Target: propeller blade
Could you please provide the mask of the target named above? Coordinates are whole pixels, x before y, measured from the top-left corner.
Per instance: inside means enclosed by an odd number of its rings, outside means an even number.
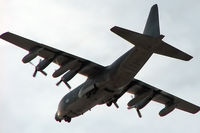
[[[115,107],[118,108],[119,108],[119,106],[115,101],[114,103]]]
[[[70,89],[71,89],[71,86],[66,82],[64,82],[66,86]]]
[[[141,113],[139,109],[136,109],[137,112],[139,117],[142,118],[142,117]]]
[[[44,75],[47,76],[47,73],[42,70],[43,71],[39,71]]]
[[[68,88],[71,89],[71,86],[66,82],[61,79],[56,85],[57,86],[59,86],[61,84],[62,80]]]
[[[32,62],[28,62],[32,65],[35,66]]]
[[[36,77],[38,70],[37,66],[39,65],[35,66],[37,65],[35,65],[31,62],[28,62],[35,67],[35,70],[33,74],[33,77]],[[39,71],[44,75],[47,76],[47,73],[42,70]],[[41,60],[40,58],[39,63],[42,62],[42,58]]]
[[[36,68],[33,74],[33,77],[36,77],[37,71],[37,70]]]
[[[57,86],[59,86],[62,81],[61,79],[56,85]]]

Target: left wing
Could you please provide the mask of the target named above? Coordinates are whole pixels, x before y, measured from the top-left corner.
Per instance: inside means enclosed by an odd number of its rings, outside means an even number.
[[[24,57],[22,61],[25,63],[29,62],[30,61],[37,56],[40,56],[47,60],[44,68],[52,62],[53,62],[59,65],[60,67],[61,68],[57,70],[57,74],[56,71],[53,76],[56,77],[60,76],[64,72],[68,70],[74,69],[76,66],[78,69],[78,71],[74,71],[86,76],[90,76],[100,71],[105,67],[103,66],[90,61],[73,55],[54,48],[28,39],[22,37],[12,33],[8,32],[6,32],[0,36],[0,38],[11,43],[28,51],[29,51],[29,54]],[[73,71],[72,74],[74,74]]]
[[[135,79],[127,86],[129,86],[129,90],[127,92],[135,95],[135,99],[134,97],[128,104],[128,107],[129,109],[134,108],[138,109],[136,110],[138,111],[146,105],[152,100],[165,105],[165,108],[160,111],[159,114],[161,116],[165,116],[176,108],[193,114],[198,112],[199,110],[200,112],[200,107],[184,100],[166,92],[150,85],[139,80]],[[139,117],[141,115],[140,113]]]

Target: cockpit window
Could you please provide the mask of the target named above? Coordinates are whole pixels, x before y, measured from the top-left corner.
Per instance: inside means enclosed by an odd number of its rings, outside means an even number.
[[[68,103],[69,101],[69,99],[67,99],[66,98],[65,103]]]

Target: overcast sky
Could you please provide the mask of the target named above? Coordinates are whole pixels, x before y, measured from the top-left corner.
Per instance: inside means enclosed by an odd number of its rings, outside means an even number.
[[[109,65],[120,56],[134,46],[110,32],[110,28],[116,25],[142,33],[150,9],[152,5],[157,3],[159,7],[161,33],[165,36],[164,41],[190,54],[194,57],[191,61],[187,62],[174,59],[162,56],[153,55],[136,77],[137,78],[195,104],[200,105],[200,59],[200,43],[199,39],[200,23],[200,4],[199,0],[177,0],[173,1],[143,0],[59,0],[0,0],[0,34],[9,31],[22,36],[82,57],[93,61],[103,65]],[[54,120],[54,116],[60,99],[69,91],[63,83],[58,87],[55,85],[59,78],[55,79],[50,75],[59,67],[52,64],[44,71],[48,72],[48,76],[46,77],[39,73],[36,78],[31,77],[34,71],[34,67],[28,64],[24,64],[20,61],[28,52],[4,41],[0,40],[0,60],[1,64],[0,75],[1,82],[0,89],[0,133],[11,133],[15,132],[26,133],[42,133],[46,132],[51,133],[75,133],[73,132],[92,133],[112,132],[119,133],[123,132],[130,133],[136,132],[143,133],[149,132],[160,133],[179,133],[181,132],[200,133],[200,112],[194,115],[178,110],[174,111],[165,117],[159,117],[158,113],[164,106],[154,102],[149,103],[145,108],[141,110],[143,118],[139,119],[135,110],[127,110],[127,102],[132,99],[129,94],[124,95],[119,101],[119,110],[113,106],[109,108],[105,105],[97,106],[82,116],[73,119],[70,124],[63,122],[59,123]],[[70,83],[74,89],[83,82],[86,78],[78,74]],[[37,64],[39,59],[37,57],[33,62]]]

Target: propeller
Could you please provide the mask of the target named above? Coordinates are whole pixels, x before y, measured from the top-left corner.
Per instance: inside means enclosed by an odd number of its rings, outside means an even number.
[[[62,78],[57,84],[56,82],[56,86],[59,86],[61,84],[62,80]]]
[[[119,105],[115,102],[113,102],[116,108],[119,108]]]
[[[42,70],[41,69],[40,71],[38,66],[42,61],[40,58],[39,63],[36,67],[36,64],[35,66],[32,62],[28,62],[35,67],[35,70],[33,74],[33,77],[36,77],[38,71],[42,73],[43,75],[47,76],[47,73]]]
[[[137,108],[136,110],[139,117],[142,118],[142,116],[140,110]]]
[[[64,82],[66,86],[70,89],[71,89],[71,86],[66,82]]]
[[[142,118],[141,112],[140,111],[137,105],[134,105],[127,108],[130,109],[135,108],[139,117]],[[133,99],[134,98],[131,94],[131,98]]]
[[[80,68],[77,68],[73,70],[70,70],[66,73],[64,75],[61,79],[56,85],[59,86],[62,81],[63,81],[68,88],[71,89],[71,87],[68,83],[69,79],[70,80],[78,73],[79,69]]]
[[[63,82],[64,82],[66,86],[70,89],[71,89],[71,86],[66,82],[68,81],[64,81],[61,79],[57,84],[56,82],[56,86],[58,86]]]

